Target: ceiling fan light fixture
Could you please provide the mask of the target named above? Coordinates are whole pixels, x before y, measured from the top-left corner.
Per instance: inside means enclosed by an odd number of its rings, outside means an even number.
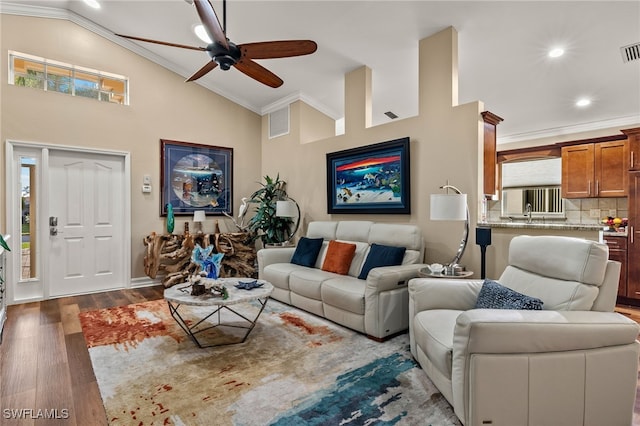
[[[195,34],[199,39],[208,44],[212,44],[212,41],[208,35],[203,25],[199,24],[194,26],[193,30]]]

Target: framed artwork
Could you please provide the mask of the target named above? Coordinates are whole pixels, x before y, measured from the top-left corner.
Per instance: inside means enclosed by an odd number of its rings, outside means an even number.
[[[403,138],[361,147],[326,154],[327,166],[327,205],[328,213],[388,214],[410,214],[411,210],[410,201],[410,174],[409,137]]]
[[[161,187],[160,208],[161,216],[167,216],[167,204],[172,204],[174,215],[192,215],[197,210],[204,210],[207,215],[220,215],[224,213],[233,214],[233,148],[222,147],[161,139]]]

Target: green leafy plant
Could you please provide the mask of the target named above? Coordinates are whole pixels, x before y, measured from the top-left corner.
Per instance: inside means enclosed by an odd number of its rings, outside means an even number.
[[[11,251],[10,247],[8,245],[2,235],[0,233],[0,247],[1,247],[8,251]]]
[[[276,216],[276,201],[285,199],[287,195],[285,190],[286,182],[279,179],[279,175],[274,179],[267,175],[264,177],[265,183],[260,183],[261,188],[252,194],[250,202],[258,204],[255,214],[250,220],[248,226],[251,231],[255,233],[254,241],[260,239],[265,244],[281,243],[287,240],[290,236],[292,220],[288,218]]]

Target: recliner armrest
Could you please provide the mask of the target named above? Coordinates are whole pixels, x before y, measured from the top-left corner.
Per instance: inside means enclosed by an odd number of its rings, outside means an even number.
[[[426,310],[439,309],[448,309],[465,311],[474,308],[479,293],[482,287],[483,280],[452,279],[442,278],[414,278],[409,283],[409,293],[410,303],[413,307],[415,313]]]
[[[377,267],[370,270],[366,280],[367,281],[365,293],[369,294],[382,292],[408,286],[409,279],[417,277],[419,270],[426,265],[421,264],[406,264],[404,265]]]
[[[474,309],[460,314],[457,318],[454,335],[454,354],[459,350],[467,354],[476,353],[491,353],[495,354],[514,353],[541,353],[593,349],[633,343],[638,336],[640,326],[634,321],[619,314],[611,312],[577,311],[543,311],[484,309]]]

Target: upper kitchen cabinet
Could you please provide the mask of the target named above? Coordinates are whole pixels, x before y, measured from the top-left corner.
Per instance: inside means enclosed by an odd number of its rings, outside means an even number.
[[[498,192],[497,163],[497,125],[504,119],[488,111],[485,111],[481,113],[484,123],[484,165],[483,186],[485,196],[492,196]]]
[[[640,170],[640,128],[633,128],[629,129],[620,130],[627,136],[628,143],[629,157],[628,166],[629,164],[629,170],[636,171]]]
[[[616,197],[623,197],[627,195],[629,147],[625,140],[618,137],[606,139],[618,139],[591,143],[583,143],[575,145],[563,146],[561,150],[562,162],[562,198]]]

